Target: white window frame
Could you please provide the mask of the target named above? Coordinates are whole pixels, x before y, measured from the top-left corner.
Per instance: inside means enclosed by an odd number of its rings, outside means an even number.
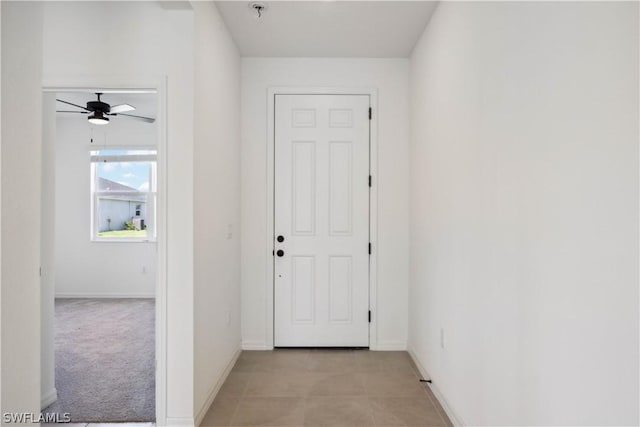
[[[117,242],[121,243],[126,242],[156,242],[157,238],[156,216],[157,212],[157,167],[158,162],[157,149],[154,147],[115,147],[103,148],[102,151],[113,150],[152,151],[156,153],[152,154],[137,154],[105,155],[93,154],[101,149],[94,149],[90,150],[90,172],[91,208],[91,242]],[[137,195],[145,195],[148,204],[145,222],[147,233],[147,237],[122,237],[118,238],[108,237],[99,237],[98,203],[99,199],[107,198],[110,196],[135,196]],[[120,162],[151,162],[149,181],[150,185],[148,191],[125,192],[107,191],[96,191],[97,175],[97,171],[96,164],[103,161]]]

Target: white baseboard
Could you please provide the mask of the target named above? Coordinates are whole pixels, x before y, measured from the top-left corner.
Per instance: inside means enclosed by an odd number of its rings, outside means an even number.
[[[193,427],[195,426],[193,418],[181,417],[167,417],[164,426],[169,427]]]
[[[378,351],[407,351],[407,345],[406,341],[379,341],[375,346],[371,346],[369,350]]]
[[[466,426],[461,417],[457,415],[442,393],[435,383],[427,383],[436,398],[455,427],[462,427]],[[424,367],[420,362],[415,352],[412,348],[408,348],[408,352],[417,368],[424,379],[432,379]]]
[[[226,380],[228,376],[235,364],[242,350],[238,349],[234,354],[231,359],[228,363],[223,372],[221,376],[218,380],[213,386],[210,390],[205,401],[203,405],[197,413],[195,420],[195,426],[199,426],[204,418],[207,412],[214,400],[220,389]]]
[[[274,348],[271,346],[267,346],[266,343],[262,342],[258,342],[242,341],[241,346],[242,350],[271,350]]]
[[[41,400],[41,409],[44,409],[56,401],[58,397],[57,396],[57,391],[55,387],[54,388],[43,394],[42,393]]]
[[[55,296],[56,299],[75,298],[101,298],[99,299],[106,298],[104,299],[111,298],[117,299],[126,298],[134,298],[155,299],[155,294],[134,294],[130,293],[124,294],[103,294],[99,293],[95,294],[91,294],[83,293],[85,294],[67,293],[56,293]]]

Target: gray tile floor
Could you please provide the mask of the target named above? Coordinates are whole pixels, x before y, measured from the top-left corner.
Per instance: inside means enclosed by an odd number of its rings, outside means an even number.
[[[201,426],[340,426],[348,427],[361,426],[431,426],[436,427],[451,426],[450,422],[428,387],[419,382],[419,376],[407,352],[375,352],[363,350],[276,350],[272,351],[244,351],[241,355],[203,420]]]

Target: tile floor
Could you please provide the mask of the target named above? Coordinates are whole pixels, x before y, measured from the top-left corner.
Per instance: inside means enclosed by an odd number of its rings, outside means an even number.
[[[272,351],[243,351],[241,355],[203,420],[201,427],[220,426],[337,426],[351,427],[360,426],[424,426],[443,427],[452,425],[427,386],[419,382],[419,376],[407,352],[372,352],[365,350],[276,350]]]

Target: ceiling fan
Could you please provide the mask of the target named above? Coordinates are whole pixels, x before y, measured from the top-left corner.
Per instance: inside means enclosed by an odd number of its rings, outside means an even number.
[[[135,110],[135,107],[128,104],[121,104],[112,106],[100,100],[102,93],[96,93],[97,97],[97,101],[88,101],[85,107],[66,101],[57,98],[56,101],[76,107],[81,109],[83,111],[73,110],[57,110],[57,112],[66,113],[88,114],[88,121],[93,124],[100,125],[105,125],[109,123],[109,117],[123,117],[142,121],[148,123],[154,123],[156,119],[124,113]]]

